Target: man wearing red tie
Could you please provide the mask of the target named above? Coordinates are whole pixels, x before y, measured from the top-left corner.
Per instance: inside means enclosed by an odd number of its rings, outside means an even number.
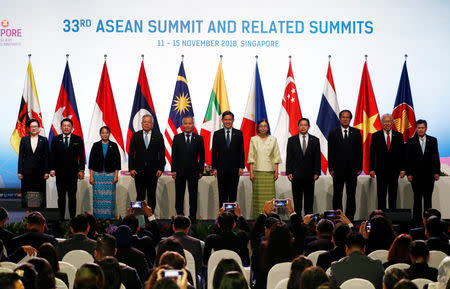
[[[373,134],[371,140],[369,166],[370,175],[373,179],[376,175],[377,186],[378,208],[382,210],[386,209],[386,196],[388,196],[389,209],[396,209],[398,182],[398,177],[404,178],[405,174],[405,165],[404,158],[405,154],[403,137],[402,134],[392,129],[393,122],[393,118],[391,114],[384,114],[382,117],[382,121],[383,129]]]

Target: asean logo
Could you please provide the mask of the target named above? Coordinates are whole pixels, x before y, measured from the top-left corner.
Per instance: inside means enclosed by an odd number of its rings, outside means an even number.
[[[9,21],[5,19],[6,20],[2,20],[1,22],[1,26],[5,28],[9,26]]]

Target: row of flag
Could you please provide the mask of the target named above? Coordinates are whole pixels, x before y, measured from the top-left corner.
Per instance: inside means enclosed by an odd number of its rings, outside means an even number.
[[[118,144],[122,160],[122,167],[126,169],[126,154],[132,134],[141,129],[141,117],[146,114],[152,114],[154,121],[154,130],[160,130],[148,83],[143,60],[142,60],[127,133],[126,146],[125,148],[108,72],[107,64],[105,59],[89,131],[87,143],[88,150],[97,139],[100,127],[107,125],[111,130],[111,139]],[[367,175],[371,135],[382,128],[380,117],[375,98],[366,61],[365,60],[361,81],[354,121],[353,125],[361,130],[363,141],[363,170]],[[165,142],[165,157],[170,170],[172,141],[174,136],[183,131],[182,120],[184,116],[194,116],[193,107],[183,62],[181,61],[169,114],[167,125],[163,135]],[[331,130],[339,126],[339,108],[330,60],[329,62],[314,134],[320,139],[323,174],[327,174],[327,155],[328,136]],[[297,124],[302,115],[292,67],[290,59],[282,103],[277,125],[274,134],[277,138],[284,164],[287,138],[299,132]],[[230,110],[221,59],[218,68],[200,133],[204,139],[206,156],[205,163],[211,165],[210,158],[213,132],[221,128],[221,116],[224,111]],[[40,135],[45,135],[36,87],[30,60],[29,62],[18,117],[10,142],[14,149],[18,154],[20,139],[28,133],[26,123],[30,118],[38,119],[41,127]],[[60,123],[63,118],[70,118],[74,124],[73,133],[83,137],[68,61],[67,60],[49,136],[49,142],[56,135],[61,133]],[[393,111],[394,128],[403,134],[405,142],[415,133],[415,116],[407,68],[405,59]],[[256,123],[267,116],[257,60],[241,127],[244,137],[245,155],[247,159],[250,138],[256,134]],[[284,165],[280,168],[284,172]]]

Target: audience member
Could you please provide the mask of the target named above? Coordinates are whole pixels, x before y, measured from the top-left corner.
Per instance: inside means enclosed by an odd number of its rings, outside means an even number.
[[[429,257],[430,255],[429,250],[424,241],[418,240],[412,243],[411,252],[412,265],[405,271],[408,275],[410,280],[418,278],[425,278],[433,281],[437,281],[438,269],[434,268],[428,266]]]
[[[411,264],[411,245],[412,239],[410,235],[406,234],[401,234],[395,238],[389,250],[387,261],[382,265],[386,268],[393,264],[402,263]]]
[[[18,248],[18,249],[11,253],[11,252],[6,256],[4,253],[6,252],[6,248],[5,248],[2,240],[0,238],[0,262],[8,261],[10,262],[17,263],[21,260],[28,254],[29,256],[33,256],[36,254],[37,250],[34,248],[28,245],[24,245],[24,246]]]
[[[365,251],[367,255],[374,251],[380,249],[389,250],[393,241],[395,237],[394,231],[391,224],[389,220],[381,215],[376,215],[369,220],[370,224],[370,232],[368,231],[367,226],[368,222],[365,221],[361,223],[360,230],[367,242]]]
[[[97,228],[97,221],[95,217],[92,213],[86,211],[83,213],[87,216],[89,225],[89,230],[87,236],[88,238],[92,240],[96,240],[98,235]]]
[[[151,274],[148,279],[146,283],[145,281],[145,289],[153,289],[156,282],[157,282],[158,276],[159,271],[164,270],[169,270],[174,269],[168,265],[161,265],[157,267],[156,267]]]
[[[338,261],[331,264],[331,284],[339,286],[345,281],[354,278],[362,278],[368,280],[374,285],[376,289],[382,289],[382,281],[384,273],[384,269],[380,260],[375,260],[365,255],[365,240],[361,233],[351,232],[346,236],[346,248],[347,256]]]
[[[427,221],[425,229],[425,233],[427,238],[426,243],[430,250],[436,250],[441,251],[450,256],[450,248],[448,236],[444,233],[445,229],[445,223],[436,216],[432,216],[427,219]]]
[[[322,284],[329,281],[328,277],[323,269],[317,266],[311,266],[313,267],[306,268],[301,275],[300,282],[300,289],[315,289]]]
[[[177,283],[176,280],[167,278],[164,278],[157,281],[156,282],[152,288],[153,289],[180,289],[180,288]]]
[[[333,232],[333,237],[332,239],[334,244],[334,248],[327,252],[320,254],[317,260],[317,266],[321,267],[325,271],[330,267],[332,262],[337,261],[346,256],[346,252],[345,241],[347,235],[351,230],[349,226],[345,222],[340,222],[335,225]],[[340,216],[344,216],[342,211]]]
[[[287,286],[287,289],[299,289],[300,285],[300,283],[301,275],[306,268],[314,266],[310,260],[303,256],[298,256],[292,261],[289,278]]]
[[[74,282],[73,289],[105,289],[105,277],[103,271],[100,266],[94,263],[85,263],[77,270]]]
[[[407,279],[401,279],[394,287],[394,289],[418,289],[418,287],[411,281]]]
[[[170,251],[166,251],[166,252],[162,254],[159,262],[159,266],[164,265],[168,265],[174,269],[176,270],[180,270],[185,269],[188,274],[188,288],[195,288],[190,284],[194,284],[192,274],[186,268],[186,260],[183,256],[176,252]]]
[[[422,223],[423,221],[423,226],[412,228],[409,233],[411,236],[413,240],[426,240],[427,238],[425,234],[425,228],[427,219],[432,216],[437,216],[439,220],[440,218],[441,220],[441,214],[439,210],[431,208],[425,210],[424,209]]]
[[[10,241],[13,237],[13,233],[12,233],[6,229],[5,230],[5,225],[8,220],[9,220],[9,216],[7,211],[4,207],[0,207],[0,240],[2,240],[5,247],[8,247]]]
[[[0,288],[5,289],[24,289],[24,287],[18,275],[14,273],[0,273]]]
[[[92,240],[87,236],[90,229],[88,217],[84,214],[79,214],[70,220],[70,230],[72,234],[72,238],[63,241],[58,243],[56,248],[57,248],[59,258],[62,259],[67,252],[74,250],[83,250],[89,253],[94,257],[94,252],[96,245],[96,241]]]
[[[49,263],[52,268],[55,277],[60,279],[69,287],[69,283],[67,274],[60,271],[60,267],[59,266],[57,253],[55,249],[52,244],[48,243],[43,243],[38,249],[37,257],[40,257],[46,259]]]
[[[149,268],[152,268],[154,263],[156,254],[155,251],[155,247],[157,243],[155,244],[152,239],[148,236],[138,237],[138,231],[140,230],[138,218],[133,214],[129,214],[122,220],[122,225],[127,225],[131,229],[132,235],[132,246],[144,253]]]
[[[187,278],[187,274],[186,270],[182,269],[182,275],[177,277],[176,280],[173,280],[172,277],[164,277],[163,275],[164,269],[157,271],[157,281],[154,286],[153,289],[157,288],[161,288],[162,289],[166,288],[168,289],[173,287],[168,287],[162,286],[157,282],[161,282],[161,280],[172,280],[176,282],[177,288],[181,289],[185,289],[189,288],[188,285]]]
[[[308,255],[312,252],[320,250],[325,250],[327,251],[333,249],[334,246],[332,242],[332,235],[334,228],[334,223],[327,219],[323,219],[318,222],[316,229],[317,235],[315,240],[310,242],[306,245],[305,254]]]
[[[184,251],[183,246],[179,241],[173,238],[166,238],[159,243],[158,247],[158,251],[156,256],[155,265],[157,265],[160,263],[160,259],[163,254],[168,251],[176,252],[178,253],[185,258],[186,258]]]
[[[249,287],[247,281],[243,275],[242,272],[238,271],[231,271],[226,273],[223,277],[219,287],[217,288],[220,289],[248,289]]]
[[[24,263],[15,268],[14,273],[16,273],[20,278],[22,282],[25,289],[35,289],[36,287],[37,274],[38,274],[33,265],[29,263]]]
[[[119,289],[121,285],[122,280],[121,279],[121,273],[119,263],[116,258],[115,258],[111,256],[107,256],[102,260],[96,263],[101,267],[101,268],[104,274],[105,280],[105,288],[110,289]]]
[[[27,261],[29,263],[33,265],[38,274],[37,273],[36,285],[36,289],[54,289],[55,287],[55,276],[51,266],[47,260],[43,258],[38,257],[34,257]]]
[[[213,289],[217,289],[219,288],[224,276],[229,272],[242,272],[240,265],[233,259],[229,258],[231,259],[222,259],[218,264],[215,269],[213,277]]]
[[[340,289],[340,288],[334,285],[329,282],[326,282],[322,284],[317,287],[317,289]]]
[[[386,271],[385,270],[385,274],[383,278],[383,288],[386,289],[393,289],[396,283],[400,281],[402,279],[407,279],[409,278],[407,273],[403,270],[398,268],[392,268]]]

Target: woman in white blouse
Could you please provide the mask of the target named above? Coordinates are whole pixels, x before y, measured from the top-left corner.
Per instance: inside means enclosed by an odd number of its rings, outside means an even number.
[[[257,122],[257,135],[252,137],[250,141],[248,159],[247,163],[249,164],[250,178],[253,183],[253,216],[256,218],[261,212],[264,206],[265,201],[275,198],[275,182],[278,178],[278,165],[282,162],[276,137],[270,135],[270,128],[267,120],[263,119]]]

